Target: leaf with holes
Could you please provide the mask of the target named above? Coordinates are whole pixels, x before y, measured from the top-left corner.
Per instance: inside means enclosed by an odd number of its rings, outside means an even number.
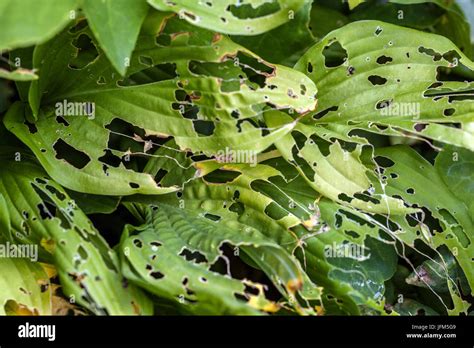
[[[31,261],[27,259],[6,257],[2,256],[0,259],[0,287],[2,290],[0,294],[0,315],[51,315],[52,311],[51,304],[51,300],[52,294],[50,286],[49,278],[40,264]],[[1,246],[3,250],[2,254],[10,253],[14,250],[18,250],[19,246],[15,245],[5,244]],[[22,251],[27,250],[23,247]]]
[[[228,38],[202,30],[190,30],[188,23],[154,12],[148,19],[131,61],[128,77],[124,79],[117,75],[104,56],[98,52],[87,28],[77,33],[66,31],[53,41],[35,49],[34,60],[42,72],[40,80],[32,83],[29,97],[33,110],[38,112],[38,121],[19,105],[13,105],[5,119],[8,128],[30,147],[50,175],[67,188],[93,194],[127,195],[135,193],[158,194],[173,191],[176,187],[162,187],[150,176],[141,172],[140,158],[145,157],[169,137],[173,137],[181,151],[201,152],[211,157],[224,149],[262,151],[293,127],[293,122],[276,129],[267,129],[261,118],[262,109],[268,105],[273,108],[292,109],[299,113],[304,113],[315,108],[316,87],[307,77],[286,67],[266,63],[247,50],[231,42]],[[83,50],[97,52],[79,58]],[[94,58],[84,67],[83,57]],[[54,62],[42,66],[41,61]],[[74,44],[85,48],[78,51]],[[71,61],[75,51],[78,56]]]
[[[415,209],[407,208],[402,200],[387,196],[383,190],[383,186],[376,175],[370,175],[368,168],[361,163],[362,145],[358,145],[352,150],[344,149],[339,141],[330,141],[330,135],[326,129],[307,125],[299,123],[291,133],[278,140],[275,144],[278,149],[286,160],[293,164],[315,190],[334,201],[370,212],[393,214],[404,214],[415,211]],[[265,118],[270,127],[276,127],[280,124],[288,122],[289,116],[277,111],[265,113]]]
[[[161,11],[172,11],[180,15],[180,17],[197,26],[217,31],[223,33],[237,35],[257,35],[266,32],[279,26],[289,21],[304,4],[306,0],[259,0],[236,2],[232,0],[211,0],[205,1],[183,0],[176,0],[172,1],[164,0],[147,0],[150,5]]]
[[[269,154],[270,159],[254,167],[246,165],[201,162],[197,164],[204,174],[203,179],[188,182],[182,194],[176,195],[163,195],[159,199],[142,197],[139,201],[157,204],[161,202],[194,212],[217,221],[218,225],[241,231],[259,231],[268,238],[281,246],[291,255],[297,256],[304,272],[308,274],[315,283],[324,287],[322,300],[325,308],[332,313],[360,313],[359,304],[383,313],[381,302],[384,290],[384,280],[388,279],[393,272],[396,256],[394,247],[382,245],[387,239],[380,236],[375,223],[360,223],[366,216],[349,207],[345,208],[321,197],[317,192],[311,189],[302,177],[293,171],[291,166],[280,159],[273,159]],[[342,260],[335,253],[334,258],[327,257],[328,249],[335,245],[342,250],[354,248],[367,254],[354,261],[350,256]],[[381,272],[380,255],[384,255],[387,271]],[[270,265],[268,261],[257,265],[267,273],[272,271],[264,268],[265,264]],[[354,262],[357,263],[358,272],[349,272]],[[364,245],[365,240],[372,251],[371,256]],[[349,241],[351,246],[344,246]],[[134,201],[136,197],[127,198]],[[303,290],[303,297],[307,293]]]
[[[415,240],[419,239],[434,250],[440,258],[440,248],[447,247],[449,252],[453,255],[465,274],[472,293],[474,288],[473,257],[474,253],[473,232],[473,220],[465,203],[445,184],[443,176],[439,174],[436,168],[413,150],[403,146],[395,146],[388,148],[378,149],[375,153],[381,166],[386,182],[386,191],[388,195],[400,197],[409,204],[422,207],[421,212],[401,217],[391,217],[395,225],[395,233],[405,244],[415,248]],[[450,283],[450,292],[454,299],[460,298],[460,291],[456,283]],[[459,301],[456,308],[450,309],[457,314],[466,310],[467,303]],[[434,227],[428,229],[427,224]],[[442,266],[447,272],[446,266]],[[469,197],[469,193],[465,194]]]
[[[146,16],[148,10],[148,6],[144,0],[104,0],[100,1],[92,0],[84,0],[83,4],[83,8],[94,35],[112,64],[121,75],[125,75],[126,70],[131,58],[131,54],[134,48],[142,23]]]
[[[66,295],[73,296],[75,301],[96,314],[121,314],[125,315],[142,314],[150,314],[152,310],[149,300],[136,288],[123,286],[117,257],[84,214],[67,195],[61,187],[49,178],[38,166],[27,161],[15,162],[4,159],[5,169],[0,172],[0,188],[7,204],[10,223],[15,242],[24,246],[39,247],[39,257],[43,260],[52,260],[56,266]]]
[[[381,134],[388,131],[395,131],[402,135],[420,138],[428,138],[474,150],[474,134],[466,125],[474,120],[473,86],[474,64],[446,38],[376,21],[363,21],[349,24],[327,35],[322,41],[311,48],[295,66],[297,70],[307,73],[318,87],[318,109],[307,122],[313,124],[339,123]]]
[[[163,203],[159,203],[151,208],[143,206],[136,207],[145,217],[144,225],[136,228],[130,227],[126,230],[122,239],[121,247],[125,277],[155,294],[181,304],[185,312],[200,314],[255,314],[260,310],[271,312],[279,310],[280,305],[264,298],[263,286],[246,279],[237,279],[231,277],[232,263],[222,252],[223,245],[229,245],[234,256],[244,254],[256,263],[272,269],[269,275],[275,284],[288,292],[286,296],[292,296],[303,287],[303,276],[296,262],[276,243],[262,235],[258,230],[250,228],[243,229],[231,228],[219,222],[220,217],[211,213],[203,214],[192,209],[176,207]],[[223,275],[218,272],[218,260],[224,261]],[[318,298],[318,289],[314,287],[312,291],[314,300]],[[302,311],[299,306],[295,304],[297,310]],[[259,302],[264,307],[256,306]]]

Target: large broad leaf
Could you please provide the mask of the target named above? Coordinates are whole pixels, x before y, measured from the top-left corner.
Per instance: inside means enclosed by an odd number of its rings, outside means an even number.
[[[314,124],[338,123],[379,133],[397,132],[415,137],[425,137],[474,150],[474,135],[466,126],[474,117],[473,88],[474,64],[446,38],[375,21],[363,21],[350,24],[329,34],[319,43],[311,48],[296,65],[296,69],[309,75],[318,87],[318,110],[307,122]]]
[[[177,13],[183,18],[195,25],[220,32],[229,34],[240,35],[255,35],[263,33],[272,29],[290,20],[293,15],[302,7],[307,0],[257,0],[237,2],[233,0],[215,0],[205,1],[183,0],[168,1],[166,0],[147,0],[150,5],[162,11],[172,11]]]
[[[28,46],[45,42],[51,38],[57,33],[72,19],[71,14],[73,14],[77,6],[77,0],[4,0],[0,2],[0,21],[1,25],[0,34],[0,50],[11,49]]]
[[[242,229],[217,220],[218,216],[209,213],[205,214],[193,207],[182,207],[159,203],[150,209],[143,206],[137,208],[145,209],[146,222],[143,226],[136,228],[129,227],[124,234],[121,249],[124,260],[124,274],[133,282],[160,296],[180,303],[186,312],[198,314],[256,314],[258,310],[274,312],[281,306],[267,299],[263,290],[263,285],[254,283],[245,279],[241,280],[233,278],[231,272],[232,265],[220,248],[225,244],[232,246],[234,255],[244,254],[263,269],[274,283],[291,302],[296,310],[304,312],[294,297],[302,288],[303,296],[311,294],[311,299],[319,299],[319,291],[303,274],[296,260],[287,253],[282,247],[253,228]],[[217,273],[213,267],[219,259],[227,262],[227,270],[225,275]]]
[[[50,286],[49,277],[40,264],[29,261],[31,260],[16,258],[0,257],[0,289],[2,289],[0,296],[0,315],[10,314],[13,315],[52,315],[52,291]],[[16,244],[8,247],[16,247]],[[1,247],[7,247],[5,244]]]
[[[465,14],[463,12],[461,5],[454,1],[432,0],[389,0],[392,3],[402,4],[412,6],[418,4],[435,4],[440,8],[445,10],[445,12],[432,27],[433,30],[442,35],[447,37],[455,42],[468,57],[473,58],[473,50],[471,42],[470,30],[470,26]]]
[[[84,0],[82,6],[90,26],[101,47],[113,65],[121,75],[124,75],[131,58],[131,55],[143,21],[148,11],[148,6],[145,0],[104,0],[100,1],[94,0]]]
[[[11,161],[3,156],[4,169],[0,173],[0,188],[8,208],[9,222],[14,239],[18,243],[39,247],[39,253],[42,260],[53,261],[57,268],[64,291],[71,299],[87,308],[95,314],[151,314],[152,310],[148,300],[137,288],[124,286],[120,272],[117,257],[81,210],[75,204],[61,187],[53,181],[36,165],[24,159],[20,162]],[[1,219],[6,215],[0,214]]]
[[[39,82],[33,82],[30,91],[30,105],[39,118],[35,124],[30,112],[17,104],[12,107],[5,119],[8,128],[31,148],[48,173],[61,184],[73,190],[98,194],[125,195],[135,193],[153,194],[171,192],[175,187],[160,187],[151,175],[144,174],[128,160],[148,156],[166,137],[173,136],[181,151],[202,152],[207,155],[214,155],[228,148],[234,150],[262,151],[294,126],[293,122],[276,129],[266,129],[261,120],[262,109],[268,105],[274,108],[293,109],[298,113],[304,113],[315,108],[315,84],[302,74],[288,68],[264,62],[250,52],[221,35],[193,28],[185,22],[159,13],[153,13],[146,22],[132,59],[127,78],[119,77],[100,51],[95,55],[95,47],[88,29],[66,31],[52,41],[36,48],[34,56],[35,66],[41,70]],[[96,113],[88,118],[55,113],[60,106],[69,103],[92,103]],[[73,44],[83,47],[79,52]]]
[[[447,246],[456,258],[472,285],[472,219],[465,204],[451,192],[432,165],[414,152],[407,149],[395,147],[381,150],[368,147],[362,151],[364,141],[356,137],[351,138],[342,136],[345,150],[335,138],[342,138],[333,129],[321,125],[313,126],[298,124],[293,132],[277,142],[277,146],[285,158],[294,164],[302,175],[313,188],[346,206],[363,210],[357,214],[351,211],[350,216],[367,221],[362,231],[347,229],[348,234],[378,236],[377,229],[388,234],[390,243],[401,242],[423,254],[415,243],[418,240],[429,245],[436,254],[441,246]],[[454,308],[446,305],[446,310],[455,313],[465,312],[466,304],[461,300],[460,292],[455,283],[451,281],[449,288],[454,301]],[[272,112],[265,115],[271,127],[280,118],[282,113]],[[333,219],[333,225],[340,225],[341,216]],[[472,198],[467,190],[467,197],[459,196],[463,199],[470,202]],[[361,145],[356,145],[348,143],[357,139]],[[389,161],[379,159],[388,154]],[[406,260],[405,251],[399,255]],[[369,189],[361,190],[370,183]],[[445,265],[441,264],[441,268],[447,271]],[[427,179],[431,186],[426,186]],[[379,198],[385,201],[382,205]],[[345,191],[344,196],[340,194]]]

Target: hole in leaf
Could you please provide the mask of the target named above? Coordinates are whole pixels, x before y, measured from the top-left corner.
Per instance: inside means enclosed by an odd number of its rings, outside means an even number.
[[[194,120],[193,123],[193,127],[196,132],[200,136],[209,136],[213,134],[214,132],[215,126],[214,122],[205,120]]]
[[[387,79],[377,75],[372,75],[368,77],[368,80],[374,85],[382,85],[386,83],[387,81]]]
[[[205,256],[205,255],[198,251],[192,251],[186,248],[183,248],[182,252],[178,255],[181,256],[183,256],[187,261],[191,261],[197,264],[202,263],[206,263],[208,262]]]
[[[338,199],[345,202],[350,203],[353,199],[353,198],[348,196],[348,195],[344,193],[340,193],[338,196]]]
[[[206,218],[212,221],[217,221],[221,220],[221,216],[216,215],[208,213],[207,213],[203,216]]]
[[[338,110],[338,106],[333,106],[331,107],[321,111],[313,116],[314,119],[319,119],[321,118],[330,112],[334,112]]]
[[[456,110],[453,108],[448,108],[443,111],[443,112],[445,116],[452,116],[455,112]]]
[[[149,275],[156,280],[161,279],[164,277],[164,274],[160,273],[162,272],[156,271],[154,272],[150,272]]]
[[[419,52],[433,57],[433,61],[439,61],[442,57],[442,55],[432,49],[423,47],[424,46],[420,46],[418,49]]]
[[[37,205],[41,219],[45,220],[46,219],[51,219],[54,217],[52,213],[50,211],[45,204],[41,203]]]
[[[324,48],[322,53],[324,57],[326,67],[331,68],[340,66],[345,63],[348,57],[347,52],[338,41],[334,41],[326,46]]]
[[[57,123],[62,124],[67,127],[67,126],[71,125],[63,118],[64,117],[58,116],[56,118]]]
[[[239,215],[240,216],[244,213],[245,209],[243,204],[240,202],[235,202],[229,207],[229,211],[233,212]]]
[[[63,139],[58,139],[53,147],[56,153],[56,159],[63,159],[70,164],[78,169],[84,168],[90,161],[90,157],[85,153],[76,149],[62,140]]]
[[[378,165],[384,168],[388,168],[393,166],[396,163],[390,159],[386,157],[380,156],[376,156],[374,159]]]
[[[121,162],[121,158],[113,154],[111,150],[107,149],[106,148],[105,153],[102,157],[98,158],[99,161],[113,167],[119,167],[119,166]]]
[[[33,134],[37,133],[38,130],[35,124],[29,122],[25,120],[24,123],[27,126],[30,133]]]
[[[393,59],[392,58],[388,56],[383,55],[377,58],[377,63],[380,64],[386,64],[393,61]]]
[[[378,102],[377,101],[376,108],[377,109],[389,108],[391,105],[393,101],[391,100],[383,100]]]
[[[256,7],[250,3],[241,3],[237,5],[230,5],[225,9],[237,18],[242,19],[246,19],[257,18],[265,16],[268,16],[277,12],[280,10],[280,6],[279,2],[263,2],[260,6]]]

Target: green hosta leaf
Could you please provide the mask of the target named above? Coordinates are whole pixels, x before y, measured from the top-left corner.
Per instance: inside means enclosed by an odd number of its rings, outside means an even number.
[[[391,0],[389,2],[413,6],[413,4],[432,3],[445,10],[445,12],[434,25],[433,28],[436,32],[447,37],[456,43],[468,57],[473,58],[473,53],[470,34],[470,25],[464,14],[462,9],[456,2],[452,1],[449,2],[441,0],[418,0],[414,1],[404,0]]]
[[[310,17],[312,6],[312,1],[305,1],[305,3],[294,15],[290,16],[290,20],[286,23],[274,29],[262,34],[254,36],[232,36],[233,40],[249,49],[263,58],[274,63],[283,64],[289,66],[293,66],[307,48],[313,44],[315,40],[309,28]],[[322,23],[317,23],[318,28]]]
[[[52,315],[52,292],[48,276],[45,271],[39,263],[34,263],[28,260],[22,259],[0,257],[0,289],[2,289],[0,296],[0,315]]]
[[[291,133],[277,141],[276,145],[286,160],[295,165],[296,169],[302,174],[313,188],[325,196],[337,202],[350,205],[357,208],[376,213],[404,214],[415,210],[404,207],[403,201],[385,195],[377,177],[370,174],[368,169],[360,160],[362,146],[358,145],[354,151],[344,150],[338,140],[329,145],[317,136],[320,135],[326,137],[327,129],[302,124],[298,124]],[[286,123],[289,116],[277,111],[265,113],[266,121],[270,127],[276,127],[282,122]]]
[[[269,274],[273,282],[278,286],[282,285],[290,291],[290,295],[301,288],[303,281],[301,271],[293,259],[277,244],[270,239],[266,238],[255,229],[241,229],[211,220],[210,214],[204,215],[194,209],[175,207],[160,203],[151,210],[146,210],[146,225],[136,228],[128,228],[124,235],[121,247],[124,260],[124,273],[132,281],[158,295],[182,303],[185,311],[198,314],[256,314],[258,309],[273,311],[279,307],[268,300],[264,300],[264,294],[260,291],[262,286],[246,280],[240,280],[221,275],[210,267],[220,258],[225,259],[220,248],[225,242],[236,248],[233,252],[244,253],[257,264],[273,269],[273,274]],[[246,287],[257,289],[260,296],[253,295]],[[257,305],[257,298],[264,305],[261,309]],[[319,293],[314,287],[314,299]]]
[[[12,232],[17,242],[40,247],[40,257],[45,260],[52,260],[57,268],[65,294],[72,296],[76,302],[84,306],[96,314],[150,314],[152,310],[147,298],[133,287],[124,287],[118,265],[117,257],[83,213],[68,196],[62,188],[48,177],[39,167],[27,161],[15,162],[4,159],[5,168],[0,172],[0,189],[7,203]]]
[[[327,314],[346,313],[357,313],[365,307],[373,309],[383,314],[384,281],[393,275],[396,263],[396,255],[395,248],[387,243],[387,236],[381,236],[375,220],[369,216],[321,197],[311,189],[302,176],[296,176],[291,166],[280,159],[266,160],[264,163],[280,170],[288,182],[286,182],[279,177],[272,177],[266,185],[259,181],[251,186],[273,199],[273,204],[278,206],[282,216],[284,210],[287,214],[299,216],[302,223],[291,228],[292,233],[296,233],[297,239],[289,245],[302,262],[307,273],[316,284],[323,286],[323,300]],[[355,307],[356,303],[360,308]]]
[[[315,108],[316,87],[305,75],[288,68],[264,62],[250,52],[221,35],[193,28],[185,22],[154,12],[146,21],[144,32],[138,41],[126,79],[119,77],[101,53],[82,69],[68,67],[80,63],[74,59],[76,39],[94,52],[87,28],[73,33],[66,31],[54,40],[36,48],[34,60],[41,70],[41,78],[30,87],[30,103],[34,111],[38,111],[38,121],[32,126],[24,119],[34,122],[32,116],[18,105],[12,107],[5,120],[9,129],[31,148],[49,174],[65,187],[78,191],[96,194],[127,195],[135,193],[158,194],[173,191],[177,187],[159,187],[150,175],[143,174],[134,161],[147,156],[167,137],[172,136],[181,151],[202,152],[207,155],[213,155],[228,148],[236,150],[262,151],[292,128],[292,123],[276,129],[266,129],[261,119],[262,109],[268,104],[275,108],[291,108],[301,114]],[[57,108],[65,103],[92,103],[95,107],[95,115],[88,117],[56,115]]]
[[[315,124],[339,123],[356,127],[363,127],[372,132],[384,133],[387,127],[390,132],[398,131],[402,135],[425,137],[474,150],[474,135],[465,126],[474,119],[473,86],[474,64],[446,38],[375,21],[354,22],[333,32],[307,52],[296,65],[296,69],[307,73],[318,87],[318,110],[308,122]],[[455,123],[460,128],[453,128],[447,125]]]
[[[98,42],[113,65],[121,75],[125,75],[125,73],[143,21],[148,11],[148,7],[145,0],[83,0],[83,9],[87,17],[88,22]]]
[[[2,27],[0,33],[0,50],[11,49],[42,43],[53,37],[58,32],[72,19],[71,17],[77,6],[77,0],[3,0],[0,4],[0,22]]]
[[[171,1],[163,0],[147,0],[150,5],[161,11],[172,11],[177,13],[183,18],[195,25],[227,34],[240,35],[257,35],[268,31],[284,23],[289,21],[291,16],[303,6],[307,0],[261,0],[245,2],[237,2],[233,0],[212,0],[208,1],[180,0]]]

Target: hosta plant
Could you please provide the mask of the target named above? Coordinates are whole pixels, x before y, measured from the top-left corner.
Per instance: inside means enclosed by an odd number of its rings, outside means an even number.
[[[194,1],[190,0],[0,0],[0,159],[0,314],[151,315],[175,314],[212,315],[466,315],[473,312],[474,278],[474,58],[469,19],[464,13],[474,13],[473,6],[442,0],[421,1],[225,0]]]

